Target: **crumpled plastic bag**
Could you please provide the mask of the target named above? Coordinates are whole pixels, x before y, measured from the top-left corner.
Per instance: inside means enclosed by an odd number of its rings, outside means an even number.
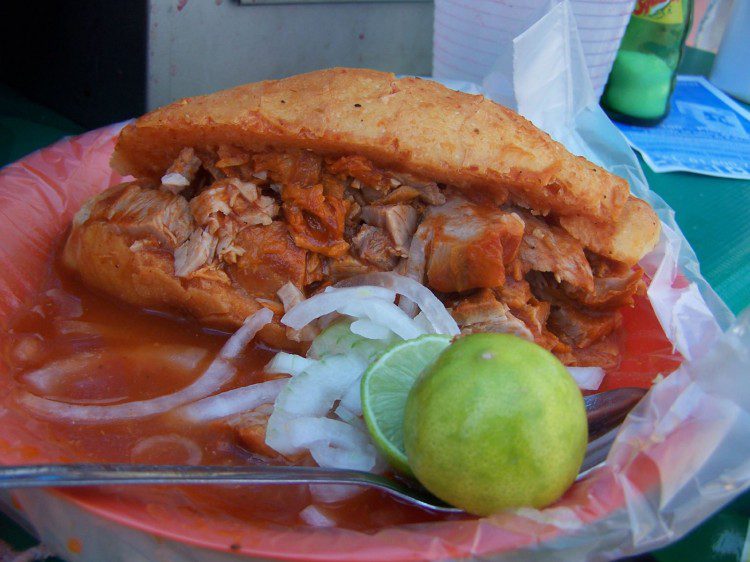
[[[588,95],[577,68],[580,49],[567,2],[558,3],[512,42],[514,82],[502,84],[496,75],[481,86],[489,97],[512,90],[519,109],[575,152],[582,154],[628,179],[635,194],[651,202],[664,224],[660,245],[641,262],[651,280],[648,296],[666,334],[686,360],[679,369],[657,384],[625,421],[606,461],[575,484],[555,506],[542,510],[521,509],[482,519],[389,527],[370,534],[338,529],[258,527],[187,513],[171,505],[144,505],[111,495],[27,490],[0,497],[8,509],[29,519],[49,546],[72,561],[123,560],[231,560],[251,557],[332,560],[406,560],[471,558],[493,560],[603,560],[653,549],[675,540],[750,486],[750,456],[746,453],[750,435],[750,314],[736,320],[702,278],[695,257],[674,221],[672,210],[649,189],[632,150]],[[25,301],[43,275],[48,259],[80,204],[90,195],[121,179],[108,168],[118,124],[46,148],[0,171],[0,260],[0,321],[6,327],[8,315]],[[0,409],[0,463],[31,462],[40,457],[32,445],[43,440],[32,422]],[[549,49],[568,51],[551,60]],[[463,84],[462,88],[479,91],[480,86]],[[539,75],[548,80],[539,87]]]

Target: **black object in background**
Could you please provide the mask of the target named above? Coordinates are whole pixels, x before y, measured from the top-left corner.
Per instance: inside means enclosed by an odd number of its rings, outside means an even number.
[[[92,0],[69,0],[60,2],[43,1],[33,2],[0,2],[0,80],[32,100],[57,111],[87,129],[93,128],[142,114],[146,107],[146,64],[147,0],[110,1]]]

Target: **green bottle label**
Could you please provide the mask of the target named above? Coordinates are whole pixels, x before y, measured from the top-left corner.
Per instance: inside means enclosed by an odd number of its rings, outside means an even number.
[[[679,24],[683,22],[682,0],[637,0],[632,16],[657,23],[668,24]]]

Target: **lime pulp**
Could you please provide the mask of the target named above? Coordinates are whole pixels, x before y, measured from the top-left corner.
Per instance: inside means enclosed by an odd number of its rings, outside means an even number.
[[[415,339],[404,341],[391,346],[374,362],[366,369],[361,382],[361,395],[364,420],[377,447],[393,467],[404,474],[411,475],[404,447],[403,430],[404,410],[409,392],[418,376],[435,361],[438,357],[450,344],[451,337],[443,335],[428,334]]]

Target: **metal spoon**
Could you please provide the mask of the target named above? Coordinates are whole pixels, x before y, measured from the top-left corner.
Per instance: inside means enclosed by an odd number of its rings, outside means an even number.
[[[234,467],[220,466],[182,466],[85,463],[14,466],[0,467],[0,488],[61,487],[137,484],[346,484],[364,486],[379,489],[406,502],[432,511],[448,513],[463,513],[460,509],[445,504],[418,485],[362,471],[311,467],[247,466]],[[604,460],[619,426],[627,414],[647,391],[635,388],[622,388],[585,397],[589,430],[589,446],[581,469],[584,473]]]

